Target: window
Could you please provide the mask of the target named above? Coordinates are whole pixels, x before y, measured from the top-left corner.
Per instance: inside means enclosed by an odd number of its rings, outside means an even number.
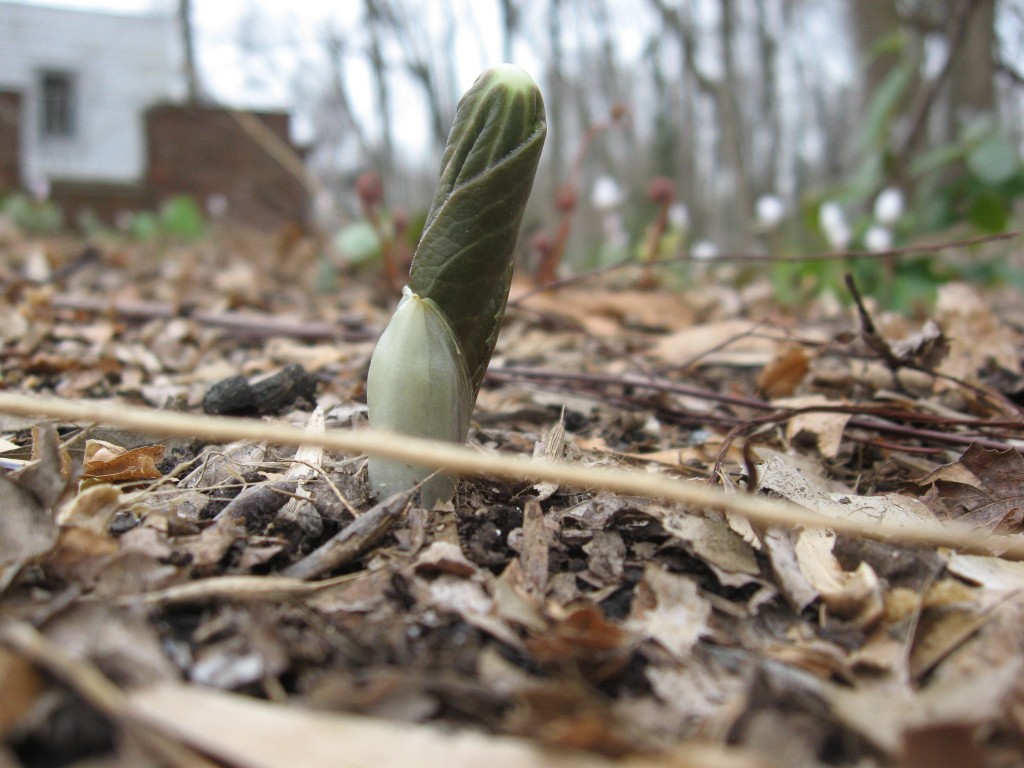
[[[41,132],[44,137],[67,138],[74,136],[76,132],[75,80],[70,74],[59,72],[42,72],[41,77]]]

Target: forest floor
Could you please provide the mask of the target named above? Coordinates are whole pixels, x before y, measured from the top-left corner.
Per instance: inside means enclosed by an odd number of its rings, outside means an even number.
[[[374,341],[397,299],[369,274],[340,274],[330,292],[315,291],[318,269],[311,246],[222,231],[193,244],[163,246],[26,237],[0,233],[0,646],[0,766],[603,766],[1024,766],[1024,374],[1024,306],[1019,293],[947,283],[927,316],[912,319],[830,298],[781,307],[758,265],[715,269],[695,264],[682,288],[638,291],[636,271],[622,270],[536,294],[516,282],[502,336],[478,402],[455,501],[427,511],[406,498],[370,499],[361,447],[395,446],[367,440],[364,380]]]

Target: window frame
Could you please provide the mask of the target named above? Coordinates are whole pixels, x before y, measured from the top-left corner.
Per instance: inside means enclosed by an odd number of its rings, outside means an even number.
[[[38,81],[40,98],[39,117],[39,134],[42,139],[55,141],[75,139],[79,131],[78,96],[78,77],[74,72],[53,68],[39,70]]]

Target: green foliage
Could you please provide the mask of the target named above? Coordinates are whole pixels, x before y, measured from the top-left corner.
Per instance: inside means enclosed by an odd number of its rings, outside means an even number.
[[[379,260],[381,253],[381,245],[380,238],[372,224],[368,221],[362,220],[341,229],[335,237],[335,246],[348,264],[358,266]]]
[[[206,234],[206,223],[199,206],[191,196],[179,195],[167,199],[156,212],[146,210],[126,213],[118,218],[118,230],[130,239],[140,242],[151,242],[167,239],[186,241],[198,240]]]
[[[160,224],[158,216],[150,211],[140,211],[128,215],[123,222],[125,233],[132,239],[142,242],[150,242],[158,239],[161,234]]]
[[[11,221],[17,228],[28,234],[37,235],[48,235],[57,233],[63,228],[64,222],[63,213],[56,204],[48,200],[38,201],[22,193],[16,193],[8,196],[0,204],[0,214]]]
[[[195,240],[201,238],[205,233],[205,221],[200,207],[192,197],[187,195],[177,195],[166,200],[160,207],[158,215],[158,224],[161,234],[181,240]]]
[[[840,248],[829,241],[818,215],[824,200],[832,200],[850,214],[849,246],[852,250],[869,249],[868,230],[879,225],[871,206],[882,189],[893,184],[907,195],[906,208],[896,220],[883,223],[895,247],[956,228],[961,234],[965,226],[977,234],[996,234],[1012,228],[1015,205],[1024,197],[1024,169],[1017,151],[990,119],[980,119],[966,126],[954,141],[904,157],[893,149],[896,124],[902,119],[916,63],[908,60],[894,68],[882,82],[868,106],[861,129],[860,160],[846,182],[806,202],[803,208],[804,252],[813,253]],[[797,302],[818,291],[835,288],[843,271],[853,270],[862,290],[896,309],[911,310],[930,300],[941,283],[958,277],[989,281],[1017,280],[1013,271],[999,264],[980,265],[972,260],[962,265],[943,264],[931,254],[916,258],[905,258],[813,262],[801,264],[777,264],[772,275],[781,300]]]
[[[334,245],[346,264],[356,267],[370,266],[379,267],[382,251],[381,235],[372,223],[364,218],[344,227],[335,235]],[[415,215],[400,228],[396,226],[392,217],[386,214],[381,216],[380,225],[387,237],[396,238],[400,233],[401,239],[410,249],[414,248],[422,233],[426,212],[422,211]]]
[[[891,125],[898,113],[900,105],[904,103],[913,75],[911,68],[906,66],[896,67],[883,81],[869,104],[862,130],[862,146],[866,149],[884,149],[888,143]]]

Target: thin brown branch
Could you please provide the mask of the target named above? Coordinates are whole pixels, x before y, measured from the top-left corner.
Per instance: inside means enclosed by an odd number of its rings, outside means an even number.
[[[981,419],[959,424],[954,420],[931,416],[926,417],[912,412],[888,407],[843,405],[780,409],[768,402],[757,398],[724,394],[694,386],[660,379],[522,368],[492,368],[487,377],[499,380],[516,378],[546,381],[571,381],[619,386],[683,395],[764,412],[765,416],[749,416],[750,423],[782,423],[800,414],[815,413],[830,413],[853,414],[847,423],[851,426],[875,432],[889,433],[945,445],[967,446],[974,444],[998,450],[1019,449],[1014,444],[993,438],[980,431],[968,433],[953,433],[895,423],[891,419],[919,420],[929,418],[936,424],[972,426],[978,431],[988,427],[1006,425],[1005,421],[991,422]],[[662,411],[663,406],[654,403],[652,407]],[[715,417],[707,415],[709,421]]]
[[[801,263],[864,260],[884,260],[896,257],[904,257],[982,245],[1015,239],[1021,236],[1019,230],[937,243],[926,243],[880,251],[851,251],[802,255],[783,256],[756,254],[725,254],[715,257],[714,263],[759,263],[767,266],[776,263]],[[666,266],[694,262],[690,254],[644,262],[626,260],[595,270],[563,278],[538,286],[512,297],[508,305],[516,305],[537,294],[546,293],[626,269],[639,269],[648,266]]]

